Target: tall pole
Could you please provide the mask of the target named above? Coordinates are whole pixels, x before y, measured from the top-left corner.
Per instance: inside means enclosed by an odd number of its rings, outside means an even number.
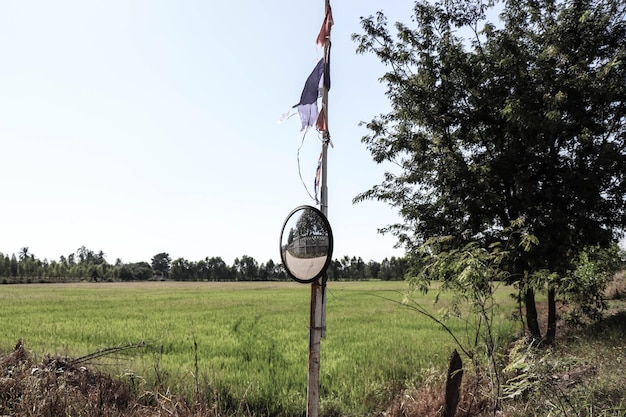
[[[324,81],[322,92],[322,110],[324,113],[324,117],[326,129],[323,133],[322,150],[322,157],[321,188],[320,192],[321,196],[321,211],[328,219],[328,198],[327,175],[327,164],[328,146],[330,142],[329,124],[328,103],[329,86]],[[325,272],[322,278],[322,331],[321,338],[325,337],[326,329],[326,284],[327,276]],[[329,71],[330,53],[330,28],[324,46],[324,53],[325,71]],[[325,11],[327,12],[330,8],[330,0],[325,0]],[[329,78],[329,73],[324,76]],[[332,26],[332,22],[329,24]]]
[[[311,284],[310,340],[309,345],[309,365],[307,395],[307,417],[319,417],[320,392],[320,364],[321,338],[325,335],[326,319],[325,309],[326,305],[325,298],[326,271],[321,278]],[[321,178],[321,212],[328,217],[327,163],[327,153],[330,136],[328,130],[328,87],[324,81],[322,92],[322,110],[326,123],[326,128],[323,132]],[[329,31],[324,46],[324,56],[325,64],[329,63],[330,46]],[[325,15],[330,10],[330,0],[325,0]],[[325,65],[325,72],[329,66]]]

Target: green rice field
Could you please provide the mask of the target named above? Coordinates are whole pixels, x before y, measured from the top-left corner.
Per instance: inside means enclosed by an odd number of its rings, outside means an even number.
[[[124,378],[131,378],[146,387],[162,384],[177,392],[193,395],[200,386],[234,408],[243,402],[267,415],[303,415],[306,408],[310,294],[310,285],[272,282],[242,283],[143,282],[139,283],[93,283],[0,285],[0,350],[9,351],[21,338],[28,350],[37,356],[58,355],[76,358],[107,348],[137,344],[146,346],[95,359],[89,363]],[[329,282],[327,294],[327,333],[321,344],[321,410],[334,410],[342,415],[366,415],[380,410],[402,388],[418,384],[434,370],[443,371],[454,345],[450,337],[435,322],[400,304],[408,288],[406,282]],[[515,307],[506,290],[502,290],[499,324],[503,336],[511,336],[517,326],[508,320]],[[433,306],[434,294],[420,297],[419,302],[436,312],[444,300]],[[450,326],[462,333],[464,324],[450,322]]]

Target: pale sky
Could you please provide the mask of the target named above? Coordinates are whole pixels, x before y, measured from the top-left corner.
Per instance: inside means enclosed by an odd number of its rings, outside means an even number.
[[[58,1],[0,0],[0,253],[13,254],[25,246],[38,258],[52,260],[74,252],[81,246],[106,252],[109,263],[148,261],[160,251],[192,261],[219,255],[228,263],[245,254],[260,262],[279,261],[279,232],[289,211],[302,204],[313,204],[300,180],[296,156],[302,138],[298,116],[278,124],[279,116],[298,102],[304,82],[323,52],[314,44],[324,16],[324,0],[159,1],[155,0]],[[351,33],[360,32],[359,17],[383,10],[391,20],[409,23],[413,0],[344,0],[332,2],[334,19],[331,60],[332,87],[329,97],[329,128],[334,147],[328,151],[329,219],[336,239],[333,257],[360,256],[366,261],[402,255],[393,237],[377,234],[377,229],[399,220],[393,208],[379,202],[351,203],[353,197],[380,182],[387,167],[376,165],[360,139],[368,131],[357,124],[389,109],[379,78],[386,69],[371,56],[356,55]],[[309,131],[300,155],[302,177],[311,191],[321,144],[315,131]]]

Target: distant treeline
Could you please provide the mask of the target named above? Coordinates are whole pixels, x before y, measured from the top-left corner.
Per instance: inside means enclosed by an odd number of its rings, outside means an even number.
[[[39,259],[25,247],[20,250],[17,256],[0,253],[0,282],[4,284],[14,283],[87,281],[100,282],[159,280],[194,281],[290,281],[281,262],[276,264],[272,259],[262,263],[247,255],[235,259],[232,265],[228,265],[221,257],[207,257],[198,261],[191,261],[181,258],[172,260],[166,252],[157,254],[148,262],[123,263],[119,258],[114,264],[107,262],[104,251],[93,251],[83,246],[75,252],[55,260]],[[360,280],[365,279],[402,280],[407,270],[407,261],[403,258],[385,258],[382,262],[372,261],[365,263],[361,257],[345,257],[332,260],[328,269],[328,279]]]

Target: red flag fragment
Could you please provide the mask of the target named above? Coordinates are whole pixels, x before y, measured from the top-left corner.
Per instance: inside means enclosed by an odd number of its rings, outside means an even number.
[[[316,44],[323,46],[326,44],[327,39],[329,39],[332,25],[334,24],[331,8],[329,4],[326,8],[325,15],[321,28],[316,40]]]

